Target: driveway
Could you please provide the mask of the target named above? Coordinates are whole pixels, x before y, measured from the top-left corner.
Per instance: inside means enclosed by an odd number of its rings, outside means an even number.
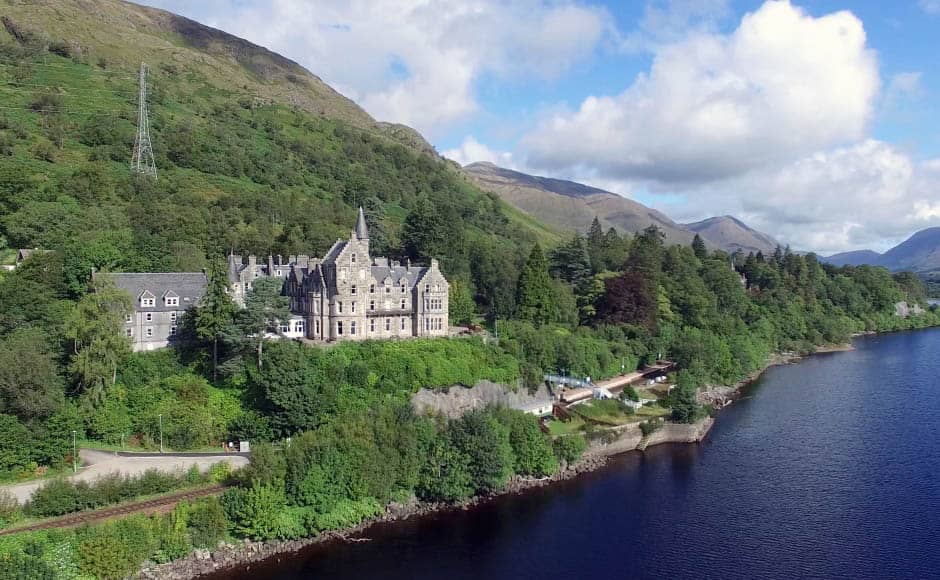
[[[79,454],[84,466],[75,474],[68,476],[70,480],[91,482],[105,475],[116,473],[133,476],[138,475],[150,469],[155,469],[166,472],[185,472],[195,465],[202,471],[207,471],[211,465],[221,462],[228,462],[234,469],[248,464],[249,460],[245,456],[230,454],[192,456],[167,454],[163,455],[134,456],[118,455],[114,453],[89,449],[80,449]],[[47,480],[0,486],[1,489],[11,492],[20,503],[25,503],[32,495],[35,490],[45,484]]]

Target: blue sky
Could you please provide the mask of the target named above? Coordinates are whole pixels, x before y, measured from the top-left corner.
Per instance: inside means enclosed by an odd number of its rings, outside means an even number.
[[[921,228],[940,225],[940,127],[938,123],[940,0],[852,1],[651,0],[614,2],[561,0],[209,0],[151,0],[146,3],[165,8],[256,42],[299,62],[382,120],[406,123],[419,129],[443,154],[462,163],[485,160],[533,173],[589,182],[661,209],[679,221],[729,213],[797,248],[827,253],[865,247],[883,250]]]

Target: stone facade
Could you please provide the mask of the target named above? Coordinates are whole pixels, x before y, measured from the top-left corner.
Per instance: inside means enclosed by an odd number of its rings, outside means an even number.
[[[127,315],[122,330],[132,341],[132,350],[137,351],[147,351],[165,347],[173,344],[177,340],[179,323],[186,310],[196,305],[205,293],[207,282],[205,274],[201,273],[116,273],[107,275],[113,280],[116,287],[127,292],[133,300],[133,312]]]
[[[291,256],[285,261],[279,256],[269,256],[264,263],[249,255],[246,262],[238,255],[230,255],[228,261],[228,283],[233,300],[242,307],[254,281],[263,277],[283,278],[283,293],[290,298],[291,320],[283,321],[271,337],[302,338],[318,341],[356,340],[446,336],[448,332],[449,284],[442,274],[437,261],[432,259],[429,267],[370,257],[368,228],[361,207],[356,227],[348,240],[338,240],[322,259],[302,255]],[[176,339],[178,320],[188,308],[197,304],[205,292],[207,282],[205,273],[110,273],[117,287],[130,293],[134,303],[134,312],[128,316],[124,331],[133,341],[134,351],[151,350],[171,345]]]
[[[361,208],[356,226],[348,240],[338,240],[321,260],[299,256],[285,279],[284,292],[290,299],[290,307],[295,316],[284,334],[290,336],[296,333],[299,325],[304,336],[312,340],[324,341],[446,336],[448,332],[449,284],[442,274],[437,261],[432,259],[429,266],[416,266],[408,262],[404,264],[384,258],[372,258],[370,254],[368,229]]]

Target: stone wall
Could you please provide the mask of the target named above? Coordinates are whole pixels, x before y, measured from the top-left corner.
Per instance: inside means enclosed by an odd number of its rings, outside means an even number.
[[[603,435],[599,436],[590,442],[588,454],[602,456],[611,456],[635,450],[643,438],[638,424],[630,424],[621,427],[613,428]],[[690,443],[702,441],[714,423],[714,418],[708,417],[693,424],[681,424],[667,423],[661,428],[650,435],[647,446],[651,446],[665,443]]]
[[[516,408],[552,398],[546,387],[542,386],[533,394],[520,387],[514,388],[484,380],[471,388],[455,385],[445,389],[421,389],[411,399],[412,406],[418,414],[441,414],[450,418],[456,418],[473,409],[495,404]]]

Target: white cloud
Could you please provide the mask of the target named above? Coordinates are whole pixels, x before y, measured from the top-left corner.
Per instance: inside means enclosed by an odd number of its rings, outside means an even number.
[[[882,250],[908,236],[912,231],[940,224],[940,204],[936,200],[936,192],[940,190],[940,168],[936,162],[916,162],[906,153],[886,143],[869,139],[854,145],[812,154],[780,168],[757,171],[719,183],[705,185],[688,192],[689,205],[684,209],[693,217],[712,215],[716,205],[734,213],[756,228],[767,232],[794,247],[826,254],[865,247]]]
[[[730,0],[650,0],[645,7],[644,14],[636,29],[622,40],[621,47],[627,51],[638,51],[655,50],[658,46],[681,41],[691,34],[715,31],[719,23],[731,15]]]
[[[894,107],[906,101],[922,99],[926,94],[922,81],[922,72],[902,72],[896,74],[891,77],[884,92],[884,103],[886,107]]]
[[[512,152],[505,152],[497,151],[481,143],[474,136],[467,136],[459,147],[447,150],[442,153],[443,156],[456,162],[463,166],[475,162],[488,162],[506,168],[517,170],[522,170],[514,160]]]
[[[862,21],[846,11],[815,18],[786,1],[765,3],[758,11],[745,15],[732,34],[696,33],[682,41],[656,48],[650,73],[639,75],[623,93],[613,96],[593,96],[585,99],[577,110],[552,115],[524,139],[530,165],[557,170],[587,165],[612,178],[639,178],[661,183],[696,183],[730,177],[757,168],[783,163],[814,151],[864,138],[880,86],[876,56],[867,46]]]
[[[608,30],[609,16],[604,9],[583,6],[568,0],[516,0],[510,3],[497,0],[324,0],[313,3],[305,0],[213,0],[206,4],[164,0],[149,0],[151,4],[176,10],[293,58],[356,101],[378,119],[408,124],[431,136],[449,124],[471,116],[478,108],[474,93],[476,81],[489,74],[508,79],[553,78],[589,56]]]

